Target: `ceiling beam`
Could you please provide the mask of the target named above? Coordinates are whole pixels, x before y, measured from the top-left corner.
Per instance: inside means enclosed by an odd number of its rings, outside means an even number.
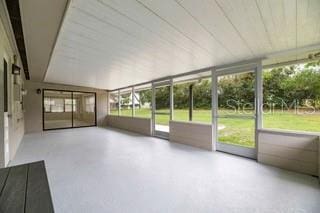
[[[27,58],[25,45],[23,32],[21,18],[19,2],[19,0],[6,0],[7,9],[9,14],[10,20],[15,37],[16,43],[20,56],[26,80],[30,80],[30,74],[29,74]]]

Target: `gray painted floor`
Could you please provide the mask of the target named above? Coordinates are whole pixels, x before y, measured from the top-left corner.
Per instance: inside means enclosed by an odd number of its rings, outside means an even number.
[[[217,152],[209,152],[155,138],[141,136],[127,132],[93,127],[77,129],[50,131],[39,134],[31,134],[25,136],[12,165],[45,159],[47,167],[50,185],[56,212],[78,213],[85,212],[91,213],[110,212],[162,212],[216,212],[220,213],[227,212],[276,212],[287,213],[320,212],[320,188],[316,178],[263,165],[252,160]]]

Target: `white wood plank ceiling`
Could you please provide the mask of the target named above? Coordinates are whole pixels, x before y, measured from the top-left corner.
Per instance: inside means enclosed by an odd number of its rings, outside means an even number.
[[[45,78],[47,82],[86,86],[107,89],[113,89],[147,81],[167,76],[216,65],[220,65],[243,60],[271,55],[278,52],[297,49],[311,45],[320,46],[320,0],[72,0],[66,13],[50,62]]]

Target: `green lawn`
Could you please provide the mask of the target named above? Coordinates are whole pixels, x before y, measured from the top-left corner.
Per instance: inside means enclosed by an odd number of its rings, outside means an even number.
[[[310,115],[306,114],[295,114],[292,112],[282,112],[278,111],[273,113],[265,113],[263,116],[263,124],[264,128],[281,129],[303,131],[320,132],[320,114],[318,113]],[[234,118],[218,118],[218,126],[221,128],[218,132],[218,141],[220,142],[234,144],[249,147],[254,147],[254,125],[255,127],[254,119]],[[194,110],[193,115],[193,122],[211,123],[211,110]],[[188,121],[188,110],[180,109],[178,110],[174,110],[174,120],[181,121]],[[137,109],[135,113],[137,117],[142,117],[151,118],[151,110],[147,109]],[[156,124],[168,125],[169,121],[169,115],[156,115]],[[131,116],[131,110],[121,110],[121,115]],[[223,111],[219,114],[230,114],[230,111]],[[163,110],[157,110],[157,112],[166,112]],[[116,115],[116,112],[111,113]]]

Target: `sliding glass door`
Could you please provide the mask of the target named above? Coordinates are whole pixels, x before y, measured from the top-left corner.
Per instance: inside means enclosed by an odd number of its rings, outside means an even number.
[[[43,126],[44,130],[51,129],[67,128],[71,128],[72,126],[72,93],[70,92],[64,91],[60,91],[44,90],[43,93],[44,98],[43,99],[43,106],[44,110],[43,117]]]
[[[93,93],[79,92],[74,92],[73,95],[73,127],[77,127],[94,126],[95,124],[95,110],[96,112],[95,105],[95,94]]]
[[[54,90],[45,89],[43,92],[43,130],[60,129],[77,127],[96,126],[96,97],[95,93],[66,91]]]

